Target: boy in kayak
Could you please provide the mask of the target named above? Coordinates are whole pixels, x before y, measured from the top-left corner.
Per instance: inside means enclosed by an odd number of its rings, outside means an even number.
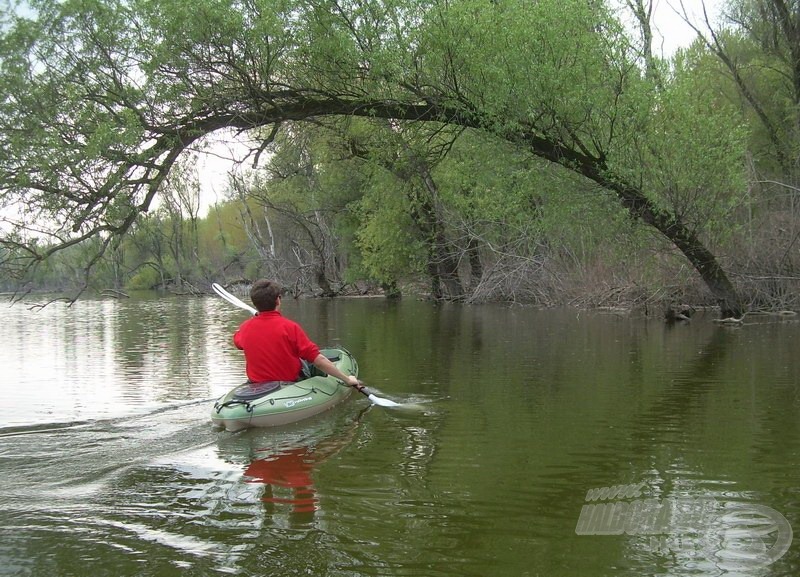
[[[272,382],[276,381],[291,382],[298,380],[301,373],[302,364],[301,359],[313,364],[316,368],[348,385],[358,387],[361,383],[355,376],[343,374],[332,362],[319,352],[319,347],[310,340],[299,324],[282,316],[280,311],[282,286],[274,281],[263,279],[254,282],[250,292],[251,301],[259,312],[253,317],[242,323],[233,336],[235,346],[245,352],[246,371],[249,382],[254,383]]]

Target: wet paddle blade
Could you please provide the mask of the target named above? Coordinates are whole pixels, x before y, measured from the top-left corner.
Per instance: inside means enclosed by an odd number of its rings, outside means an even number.
[[[373,404],[384,407],[397,407],[401,406],[400,404],[390,400],[375,396],[374,394],[369,394],[368,398]]]

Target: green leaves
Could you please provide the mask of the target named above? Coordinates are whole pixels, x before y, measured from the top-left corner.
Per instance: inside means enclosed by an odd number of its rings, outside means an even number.
[[[457,256],[469,253],[470,267],[479,271],[480,244],[525,239],[521,251],[533,254],[551,215],[567,214],[574,198],[587,194],[583,177],[613,192],[622,206],[675,241],[673,223],[691,222],[690,232],[718,219],[717,208],[735,203],[735,169],[739,138],[735,122],[727,122],[725,109],[690,75],[678,70],[673,83],[661,90],[645,76],[620,25],[606,5],[578,0],[501,1],[355,0],[157,0],[41,0],[34,5],[37,18],[17,21],[0,34],[0,87],[6,95],[0,102],[0,198],[3,204],[25,206],[30,218],[12,224],[19,237],[44,236],[46,241],[30,246],[34,260],[87,239],[123,236],[140,215],[152,207],[170,172],[197,140],[221,128],[254,132],[277,123],[298,135],[295,123],[333,116],[362,116],[357,132],[338,143],[319,138],[303,149],[311,158],[294,157],[290,146],[281,147],[272,167],[287,172],[292,163],[308,167],[307,175],[270,183],[270,201],[300,213],[320,208],[325,193],[344,207],[358,206],[364,222],[357,234],[364,267],[382,281],[426,266],[444,279],[458,268]],[[348,194],[346,169],[334,168],[334,152],[356,148],[364,141],[369,145],[368,164],[374,171],[357,181],[358,193]],[[441,161],[460,129],[477,129],[488,135],[487,142],[467,141],[452,164]],[[312,249],[324,254],[333,235],[309,232],[329,221],[314,218],[305,220]],[[600,193],[593,215],[607,198]],[[415,133],[408,128],[424,123],[426,128]],[[489,165],[482,170],[470,153]]]
[[[651,198],[698,234],[715,236],[731,228],[731,211],[740,205],[745,195],[744,166],[746,132],[740,112],[727,101],[718,97],[718,90],[701,72],[684,61],[677,60],[671,79],[658,95],[644,131],[630,140],[631,146],[617,150],[621,156],[613,158],[614,166],[626,166],[631,179],[636,179]]]

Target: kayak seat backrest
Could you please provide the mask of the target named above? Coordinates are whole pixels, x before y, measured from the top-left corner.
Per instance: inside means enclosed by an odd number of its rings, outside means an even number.
[[[270,381],[259,383],[245,383],[236,388],[233,393],[233,398],[237,400],[248,401],[260,398],[266,396],[279,390],[283,385],[292,383],[281,381]]]
[[[327,374],[315,366],[304,359],[301,359],[301,370],[298,381],[302,381],[314,377],[326,377]],[[320,349],[320,353],[333,363],[338,362],[342,357],[341,351],[336,349]]]
[[[331,349],[323,349],[319,351],[326,357],[326,358],[332,362],[338,362],[341,358],[341,353],[339,350]]]

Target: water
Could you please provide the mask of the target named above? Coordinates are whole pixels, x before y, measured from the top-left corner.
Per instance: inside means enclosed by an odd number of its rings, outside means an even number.
[[[719,327],[707,317],[669,328],[659,321],[621,315],[497,306],[438,306],[410,300],[394,303],[373,299],[285,302],[284,314],[301,322],[317,343],[345,346],[358,357],[362,378],[386,398],[419,405],[414,411],[373,408],[360,394],[324,415],[280,430],[252,430],[233,434],[210,427],[211,401],[242,380],[244,362],[229,337],[247,314],[214,297],[82,301],[69,308],[58,303],[37,311],[21,305],[5,308],[0,355],[2,406],[0,423],[0,575],[184,575],[481,576],[796,575],[800,569],[800,550],[795,542],[775,561],[755,567],[800,526],[800,322],[757,316],[745,327]],[[601,535],[602,519],[579,528],[582,512],[604,503],[625,503],[629,525],[621,534]],[[587,502],[589,490],[616,485],[636,485],[641,494]],[[643,530],[649,515],[634,505],[649,500],[672,512],[663,526]],[[732,506],[761,507],[763,526],[749,518],[732,533]]]

